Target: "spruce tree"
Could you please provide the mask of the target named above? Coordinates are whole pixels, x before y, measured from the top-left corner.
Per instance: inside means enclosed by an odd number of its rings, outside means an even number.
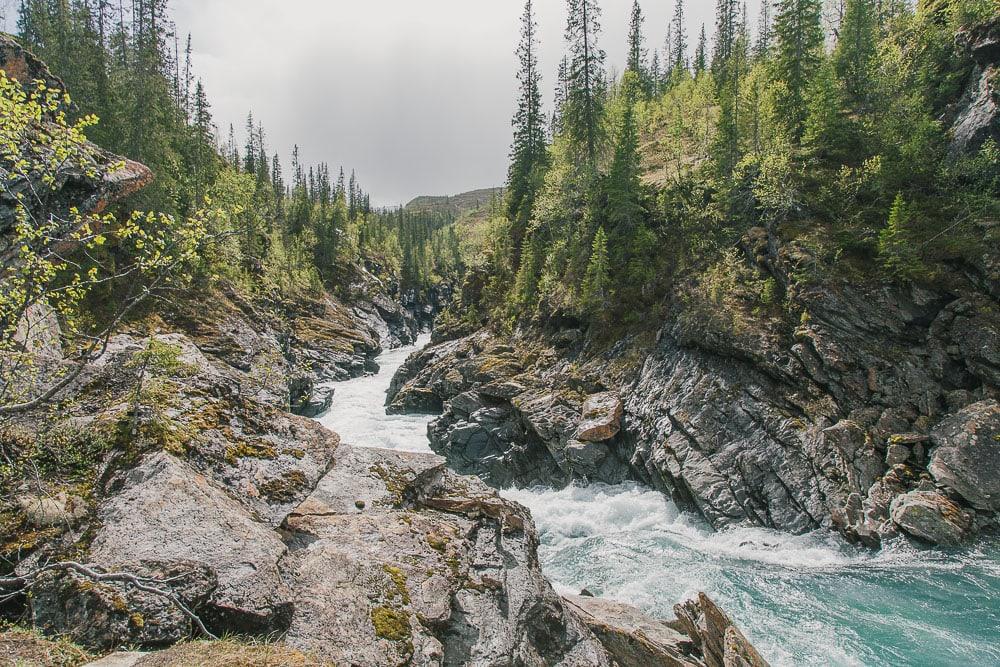
[[[708,50],[707,43],[706,27],[702,23],[698,43],[696,47],[694,69],[696,75],[705,72],[708,66],[707,51]]]
[[[514,253],[513,258],[515,270],[518,265],[521,247],[547,161],[547,149],[545,137],[545,125],[540,88],[541,76],[538,65],[538,54],[537,25],[534,17],[532,0],[527,0],[523,14],[521,42],[517,52],[520,63],[520,70],[517,77],[519,86],[518,106],[513,120],[514,136],[508,179],[508,217],[510,221]]]
[[[592,173],[596,171],[597,153],[601,138],[605,80],[604,68],[605,52],[598,47],[597,42],[600,29],[599,19],[600,9],[596,0],[568,0],[568,18],[566,37],[570,51],[568,78],[568,97],[564,114],[565,129],[577,153],[581,154],[586,170]]]
[[[779,110],[787,123],[793,138],[797,140],[801,138],[807,113],[806,91],[823,58],[824,33],[822,26],[822,0],[779,0],[775,23],[776,51],[774,61],[776,77],[785,83],[785,90],[780,102]]]
[[[620,92],[623,108],[615,139],[615,151],[607,181],[607,197],[608,205],[607,218],[612,224],[612,237],[615,242],[616,251],[626,249],[631,235],[641,220],[639,138],[635,110],[639,89],[639,81],[635,72],[626,72],[623,78]],[[615,252],[616,258],[621,253]]]
[[[644,45],[643,27],[645,20],[638,0],[634,0],[631,14],[628,38],[627,70],[636,73],[642,80],[646,75],[646,65],[648,53]]]
[[[671,66],[675,76],[687,69],[688,62],[687,57],[688,46],[685,19],[684,4],[684,0],[676,0],[675,11],[671,23],[671,31],[673,38],[673,51],[671,55]]]
[[[759,19],[757,40],[755,45],[754,54],[757,59],[765,59],[770,49],[773,36],[773,26],[772,5],[771,0],[762,0]]]
[[[593,316],[600,316],[605,314],[609,307],[611,296],[610,262],[608,248],[608,238],[603,226],[598,228],[593,240],[591,253],[584,277],[581,292],[581,304],[585,312]]]
[[[874,0],[847,0],[844,16],[840,26],[839,37],[834,54],[834,66],[838,76],[843,83],[848,102],[857,113],[864,113],[870,109],[871,90],[874,84],[872,73],[872,64],[876,54],[877,22]]]

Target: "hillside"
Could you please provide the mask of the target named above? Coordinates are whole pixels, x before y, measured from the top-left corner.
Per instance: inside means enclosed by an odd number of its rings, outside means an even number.
[[[457,218],[469,213],[487,208],[492,201],[503,192],[503,188],[486,188],[450,196],[421,196],[414,199],[404,207],[407,211],[416,212],[439,213],[451,215]]]

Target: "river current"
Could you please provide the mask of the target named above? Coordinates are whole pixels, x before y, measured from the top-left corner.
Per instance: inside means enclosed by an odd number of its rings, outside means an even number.
[[[824,531],[798,537],[755,527],[714,532],[699,518],[682,512],[663,495],[637,484],[504,491],[504,495],[530,508],[541,535],[540,557],[546,574],[559,591],[576,593],[585,588],[596,594],[635,605],[656,616],[671,617],[673,604],[702,591],[714,597],[774,667],[882,665],[1000,667],[1000,542],[989,542],[965,551],[919,550],[900,540],[876,553],[846,545],[838,536]],[[337,383],[332,409],[319,420],[338,434],[351,445],[429,453],[426,431],[431,415],[386,416],[383,404],[391,379],[408,355],[428,342],[422,337],[417,346],[389,351],[377,359],[381,369],[378,375]]]

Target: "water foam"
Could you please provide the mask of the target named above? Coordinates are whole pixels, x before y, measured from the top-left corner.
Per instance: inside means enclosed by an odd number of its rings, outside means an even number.
[[[599,595],[634,604],[657,616],[671,617],[673,604],[702,591],[716,598],[775,667],[810,665],[860,666],[865,665],[1000,665],[1000,545],[991,542],[964,552],[919,549],[900,539],[876,553],[850,547],[828,531],[796,536],[747,526],[714,532],[699,518],[682,512],[662,494],[636,484],[505,491],[506,496],[530,508],[540,532],[540,559],[547,575],[560,593],[576,593],[585,587]],[[418,346],[387,352],[377,360],[382,368],[377,375],[337,384],[332,410],[319,420],[351,444],[419,452],[431,451],[425,434],[431,415],[385,416],[385,393],[395,371]]]

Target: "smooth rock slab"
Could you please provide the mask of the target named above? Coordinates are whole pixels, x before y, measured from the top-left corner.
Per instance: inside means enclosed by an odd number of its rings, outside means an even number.
[[[283,630],[287,625],[291,607],[291,595],[278,573],[277,564],[286,552],[285,545],[277,534],[219,487],[175,457],[161,452],[149,456],[122,478],[120,490],[102,504],[98,512],[101,525],[93,542],[90,555],[91,561],[110,569],[123,562],[149,560],[189,560],[204,564],[215,572],[218,578],[218,589],[211,599],[205,615],[208,622],[224,630],[263,634]]]
[[[973,404],[944,420],[932,432],[932,442],[937,446],[932,455],[929,471],[938,483],[960,494],[970,505],[981,510],[1000,511],[1000,402],[989,400]]]
[[[967,538],[972,527],[972,517],[954,502],[941,494],[933,491],[913,491],[895,498],[891,506],[891,515],[893,522],[909,534],[920,539],[936,544],[953,546],[961,543]]]

